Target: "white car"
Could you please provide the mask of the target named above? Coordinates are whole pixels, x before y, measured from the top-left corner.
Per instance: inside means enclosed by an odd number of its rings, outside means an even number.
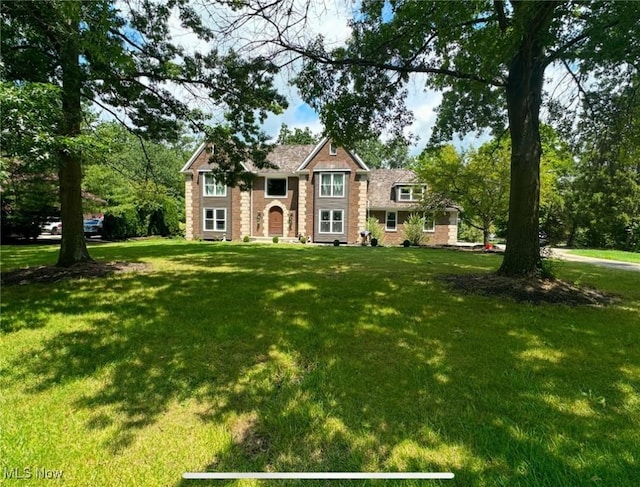
[[[53,220],[53,221],[48,222],[41,227],[43,232],[49,233],[52,235],[60,235],[62,232],[62,225],[61,221],[57,220]]]

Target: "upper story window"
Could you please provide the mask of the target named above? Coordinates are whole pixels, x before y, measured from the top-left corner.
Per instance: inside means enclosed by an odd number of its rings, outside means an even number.
[[[266,183],[266,197],[287,197],[287,178],[267,178]]]
[[[337,155],[337,145],[334,143],[330,143],[329,150],[329,154],[332,155]]]
[[[398,189],[398,201],[417,201],[421,200],[425,190],[424,186],[399,186]]]
[[[225,185],[221,182],[216,181],[215,176],[210,173],[203,173],[203,196],[225,197],[227,193],[227,189]]]
[[[320,173],[320,197],[344,197],[344,173]]]

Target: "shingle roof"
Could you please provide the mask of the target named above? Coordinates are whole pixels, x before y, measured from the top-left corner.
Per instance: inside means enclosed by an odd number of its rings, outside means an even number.
[[[267,168],[259,169],[251,162],[245,163],[249,170],[261,173],[273,173],[278,172],[291,173],[295,172],[298,167],[314,148],[314,145],[279,145],[274,147],[272,151],[267,155],[267,160],[278,168],[277,169]]]
[[[412,203],[406,202],[397,202],[394,197],[392,200],[393,190],[393,186],[405,183],[410,184],[417,184],[416,174],[413,171],[405,169],[376,169],[369,172],[369,182],[368,193],[369,203],[371,208],[408,208],[412,206]],[[414,201],[413,206],[416,206]]]

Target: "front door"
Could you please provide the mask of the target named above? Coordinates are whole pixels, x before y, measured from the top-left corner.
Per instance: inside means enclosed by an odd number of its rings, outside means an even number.
[[[283,236],[283,212],[281,208],[277,207],[272,207],[269,211],[269,236]]]

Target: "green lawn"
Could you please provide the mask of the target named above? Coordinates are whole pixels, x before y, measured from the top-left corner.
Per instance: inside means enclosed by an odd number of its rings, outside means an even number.
[[[570,251],[571,254],[602,259],[613,260],[635,263],[640,263],[640,252],[629,252],[613,250],[584,249],[576,249]]]
[[[0,340],[0,476],[14,468],[62,470],[64,485],[93,486],[190,486],[204,483],[180,479],[186,471],[407,471],[454,472],[455,480],[427,482],[371,481],[370,485],[636,486],[640,475],[640,291],[637,274],[566,262],[556,264],[562,278],[619,294],[619,302],[606,308],[526,305],[489,297],[451,294],[436,278],[437,274],[492,271],[500,264],[500,256],[421,249],[191,243],[155,240],[94,246],[90,249],[96,260],[149,262],[151,271],[49,284],[6,286],[2,289],[2,332]],[[55,246],[2,247],[2,269],[55,262]],[[272,481],[217,482],[210,485],[328,485],[324,482]],[[353,485],[357,482],[341,481],[329,485]]]

